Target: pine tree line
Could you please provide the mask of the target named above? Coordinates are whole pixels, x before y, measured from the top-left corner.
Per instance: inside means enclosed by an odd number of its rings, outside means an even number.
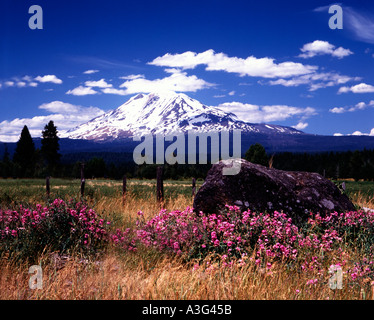
[[[282,170],[291,171],[299,171],[316,172],[328,178],[337,179],[352,178],[357,181],[362,179],[365,180],[374,181],[374,150],[361,150],[341,152],[302,153],[296,153],[286,152],[275,154],[269,156],[266,152],[263,146],[259,144],[255,144],[249,148],[245,155],[245,159],[251,162],[267,166],[271,163],[271,167]]]
[[[42,132],[41,149],[36,148],[27,126],[25,125],[22,130],[12,160],[11,159],[6,145],[2,162],[0,162],[0,175],[5,178],[10,177],[25,178],[54,175],[58,172],[60,163],[59,163],[61,155],[59,153],[59,140],[57,128],[51,120],[44,128]]]
[[[362,179],[369,181],[374,181],[374,150],[363,149],[365,150],[362,150],[339,152],[307,153],[291,153],[287,152],[275,154],[273,158],[273,167],[282,170],[303,171],[316,172],[328,178],[339,179],[352,178],[357,181]]]
[[[42,178],[48,176],[72,178],[80,178],[81,161],[85,162],[85,177],[90,178],[103,178],[122,179],[124,174],[131,177],[151,179],[156,177],[157,165],[136,165],[129,160],[120,162],[106,161],[100,156],[92,156],[87,160],[61,163],[61,156],[59,152],[59,140],[57,128],[51,120],[44,128],[42,132],[41,149],[36,149],[27,126],[23,128],[12,160],[6,147],[0,165],[0,177],[7,178],[35,177]],[[302,171],[317,172],[326,177],[336,179],[352,178],[356,180],[374,180],[374,150],[362,150],[342,152],[300,153],[285,152],[274,154],[267,154],[263,146],[257,143],[251,146],[246,152],[244,158],[251,162],[287,171]],[[211,164],[202,165],[176,164],[172,165],[164,164],[164,179],[205,178]]]

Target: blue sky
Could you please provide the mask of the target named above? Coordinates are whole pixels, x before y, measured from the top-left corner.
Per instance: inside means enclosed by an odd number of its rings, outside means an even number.
[[[98,1],[2,0],[0,4],[0,130],[0,141],[17,141],[22,127],[26,124],[34,137],[40,136],[42,128],[50,119],[54,121],[61,133],[102,113],[117,107],[137,93],[164,90],[183,92],[207,105],[215,106],[234,113],[246,121],[269,123],[295,127],[307,133],[328,135],[341,134],[374,134],[374,3],[370,1],[342,1],[338,3],[343,8],[343,29],[330,29],[328,23],[332,15],[327,12],[333,1],[287,1],[215,0],[181,1],[149,0],[119,1],[115,0]],[[37,4],[43,9],[43,30],[29,29],[29,6]]]

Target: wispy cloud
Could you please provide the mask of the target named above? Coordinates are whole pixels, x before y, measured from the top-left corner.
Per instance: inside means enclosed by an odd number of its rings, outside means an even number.
[[[313,10],[315,12],[324,12],[328,13],[328,11],[331,5],[336,4],[342,7],[343,11],[343,28],[349,30],[357,40],[372,44],[374,44],[374,14],[367,12],[361,12],[363,11],[356,8],[345,6],[341,3],[332,3],[327,6],[322,6],[318,7]]]
[[[134,80],[140,78],[144,78],[146,77],[142,74],[132,74],[130,75],[118,77],[121,79],[126,80]]]
[[[99,70],[89,69],[91,70],[87,70],[82,73],[84,74],[93,74],[99,72]]]
[[[344,17],[344,25],[354,34],[355,38],[359,40],[367,43],[374,44],[374,15],[370,13],[366,12],[364,13],[357,10],[351,7],[343,7]]]
[[[96,68],[94,69],[89,69],[95,71],[99,69],[111,69],[115,68],[136,69],[144,69],[140,67],[132,64],[123,63],[125,62],[121,61],[120,61],[112,59],[108,59],[91,56],[72,56],[67,58],[69,59],[69,60],[79,64],[82,65],[82,64],[89,65],[90,68]]]
[[[327,6],[322,6],[318,7],[313,10],[315,12],[328,12],[331,5],[336,4],[341,6],[341,3],[333,3]]]
[[[239,119],[249,122],[254,123],[262,123],[278,121],[283,121],[293,117],[299,117],[302,121],[312,116],[317,114],[315,109],[310,107],[304,108],[297,107],[285,105],[265,105],[263,106],[238,102],[227,102],[217,106],[218,108],[227,112],[231,112],[235,114]]]
[[[322,73],[316,73],[293,77],[290,79],[285,79],[271,80],[267,83],[273,85],[282,85],[288,87],[296,87],[302,85],[309,85],[309,91],[315,91],[319,89],[334,86],[341,85],[351,81],[357,81],[361,79],[360,77],[353,77],[342,75],[332,72],[326,72]]]

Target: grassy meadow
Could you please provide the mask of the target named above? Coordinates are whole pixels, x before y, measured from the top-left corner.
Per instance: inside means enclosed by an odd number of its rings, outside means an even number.
[[[273,259],[266,265],[259,264],[254,250],[249,250],[245,263],[234,263],[229,265],[211,260],[210,262],[182,259],[180,255],[150,246],[139,245],[136,251],[125,250],[109,244],[96,256],[83,256],[79,254],[60,254],[46,249],[36,258],[43,271],[43,288],[33,290],[29,288],[30,275],[28,271],[30,264],[27,259],[20,261],[11,260],[5,253],[0,259],[0,299],[134,299],[138,300],[158,299],[214,299],[227,300],[276,299],[292,300],[297,299],[346,299],[361,300],[374,299],[374,280],[370,250],[352,244],[348,238],[344,238],[338,246],[332,246],[330,251],[322,251],[319,246],[314,248],[313,255],[321,257],[318,268],[308,265],[306,271],[304,261],[299,260],[292,266],[281,259]],[[88,206],[94,210],[99,217],[112,222],[108,230],[135,228],[139,209],[145,222],[151,219],[160,212],[160,205],[156,200],[156,180],[128,180],[126,199],[122,198],[122,181],[98,179],[86,180],[85,197]],[[0,184],[0,205],[3,210],[8,209],[17,210],[18,206],[32,207],[38,204],[44,205],[47,201],[45,189],[45,179],[1,179]],[[164,181],[165,207],[167,212],[183,210],[192,205],[192,185],[190,180],[182,181]],[[363,182],[345,181],[347,194],[357,207],[374,207],[374,182]],[[72,198],[80,199],[80,180],[52,179],[50,183],[50,199],[58,198],[68,201]],[[328,270],[330,265],[343,261],[343,289],[331,289],[328,284],[329,278]],[[309,257],[307,252],[301,251],[304,257]],[[203,182],[197,181],[197,189]],[[368,271],[359,273],[363,267]],[[358,269],[357,262],[362,268]]]

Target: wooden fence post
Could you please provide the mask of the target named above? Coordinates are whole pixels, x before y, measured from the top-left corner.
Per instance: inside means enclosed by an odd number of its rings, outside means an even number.
[[[125,203],[126,193],[127,185],[126,187],[127,181],[126,175],[124,175],[123,178],[122,192],[122,196],[123,206]]]
[[[85,196],[84,195],[85,184],[84,171],[84,164],[82,161],[81,166],[81,191],[80,189],[81,193],[81,197]]]
[[[196,189],[196,179],[194,178],[192,178],[192,195],[193,199],[195,197]]]
[[[163,179],[163,168],[164,167],[160,166],[158,167],[157,168],[157,201],[162,204],[164,200],[164,196]]]
[[[50,178],[48,175],[46,178],[46,193],[48,200],[50,196]]]

